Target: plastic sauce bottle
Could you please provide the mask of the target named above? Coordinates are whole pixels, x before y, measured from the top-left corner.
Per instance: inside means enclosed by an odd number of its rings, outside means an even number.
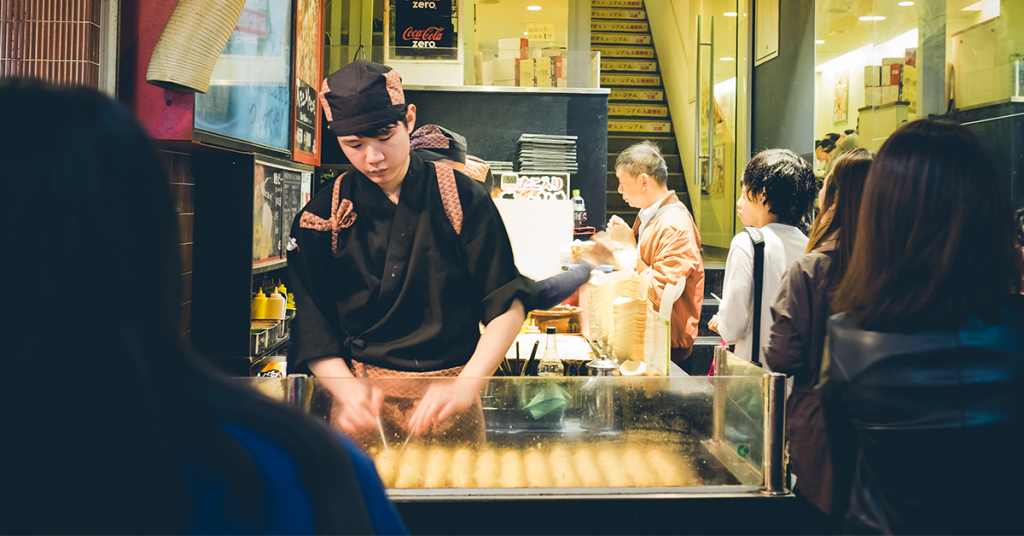
[[[279,292],[273,292],[266,300],[266,310],[268,319],[281,320],[285,319],[286,311],[286,299]]]
[[[255,320],[260,319],[267,319],[267,299],[261,288],[251,302],[251,319]]]
[[[572,190],[573,197],[571,199],[573,204],[574,226],[576,228],[587,227],[587,216],[584,199],[579,194],[579,190]]]
[[[548,376],[564,376],[564,366],[557,353],[556,346],[555,327],[547,327],[546,331],[547,335],[547,344],[544,356],[538,364],[537,375],[541,377]]]

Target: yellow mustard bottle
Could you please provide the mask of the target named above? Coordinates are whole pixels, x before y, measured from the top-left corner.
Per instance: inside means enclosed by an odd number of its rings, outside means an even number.
[[[296,308],[294,298],[294,294],[292,293],[287,293],[287,298],[286,309],[289,311],[294,311]]]
[[[262,289],[260,289],[252,301],[251,310],[251,319],[255,320],[267,318],[267,305],[268,301],[266,296],[263,293]]]

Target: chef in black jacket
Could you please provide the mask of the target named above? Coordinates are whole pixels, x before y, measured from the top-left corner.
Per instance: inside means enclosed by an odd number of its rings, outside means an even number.
[[[327,77],[319,94],[331,131],[355,168],[319,192],[295,219],[288,248],[288,265],[298,313],[292,328],[297,344],[289,356],[289,371],[309,371],[319,378],[408,375],[457,376],[466,380],[435,384],[416,396],[414,405],[382,412],[407,432],[421,433],[478,405],[484,377],[491,376],[522,326],[529,283],[518,273],[506,229],[488,193],[480,183],[445,165],[426,162],[410,152],[410,134],[415,127],[416,107],[405,102],[399,74],[387,66],[358,60]],[[336,424],[351,435],[375,430],[385,393],[359,387],[359,382],[323,382],[342,404]],[[482,335],[478,323],[486,325]]]

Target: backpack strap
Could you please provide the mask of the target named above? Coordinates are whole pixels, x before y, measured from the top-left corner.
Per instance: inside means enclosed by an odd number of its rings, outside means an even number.
[[[673,209],[680,210],[684,208],[677,203],[672,203],[667,205],[666,205],[659,208],[648,222],[648,226],[649,224],[657,219],[662,215],[667,212]]]
[[[463,219],[463,215],[461,203],[457,189],[456,179],[452,168],[442,163],[435,162],[434,165],[442,202],[447,216],[453,227],[457,235],[461,233]]]
[[[763,285],[764,257],[764,250],[765,246],[763,234],[758,228],[748,226],[743,229],[752,241],[754,250],[753,267],[753,284],[754,288],[753,299],[753,313],[752,338],[751,361],[755,364],[761,366],[761,350],[760,338]]]

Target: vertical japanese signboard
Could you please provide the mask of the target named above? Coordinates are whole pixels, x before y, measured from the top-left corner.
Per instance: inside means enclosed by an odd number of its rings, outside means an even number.
[[[402,50],[402,48],[421,49],[445,49],[454,47],[455,30],[452,21],[452,0],[395,0],[395,36],[394,45],[399,48],[396,55],[417,55],[413,50]]]
[[[295,37],[295,100],[292,155],[295,161],[316,165],[320,165],[320,149],[321,137],[319,116],[321,112],[317,94],[322,78],[322,26],[323,22],[322,0],[296,0]]]
[[[252,259],[254,267],[284,258],[293,221],[309,197],[311,173],[300,170],[283,167],[264,162],[257,162],[254,171],[253,196],[253,240]]]

